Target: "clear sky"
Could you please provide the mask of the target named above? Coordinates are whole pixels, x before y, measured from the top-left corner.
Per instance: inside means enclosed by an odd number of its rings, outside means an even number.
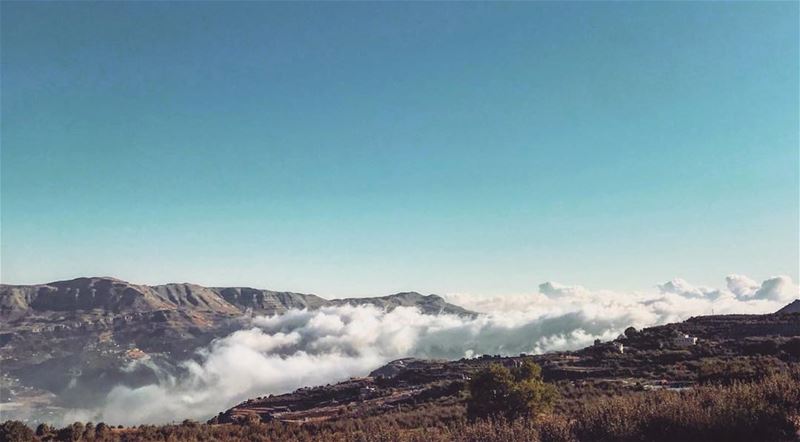
[[[725,275],[736,272],[758,279],[781,273],[798,280],[798,120],[798,2],[524,3],[371,3],[3,2],[2,11],[2,282],[35,283],[78,276],[109,275],[141,283],[190,281],[210,285],[241,285],[311,292],[326,296],[385,294],[397,291],[496,293],[529,292],[546,279],[611,289],[646,289],[673,276],[718,287]]]

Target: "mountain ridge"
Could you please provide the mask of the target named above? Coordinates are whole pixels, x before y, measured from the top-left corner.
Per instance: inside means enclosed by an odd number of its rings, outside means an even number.
[[[475,313],[447,302],[438,295],[423,295],[416,292],[404,292],[377,297],[329,299],[310,294],[245,287],[208,287],[190,283],[171,283],[156,285],[137,284],[111,277],[80,277],[69,280],[55,281],[42,284],[22,285],[0,284],[0,316],[20,318],[31,312],[99,310],[114,313],[185,309],[233,316],[246,313],[271,315],[284,312],[290,309],[315,309],[326,306],[355,305],[372,305],[390,310],[400,306],[417,307],[425,314],[446,313],[471,316]]]

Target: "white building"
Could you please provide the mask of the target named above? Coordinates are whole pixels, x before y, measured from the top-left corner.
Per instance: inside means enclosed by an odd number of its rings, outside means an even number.
[[[689,347],[696,345],[698,337],[693,337],[687,334],[682,334],[684,335],[679,336],[674,339],[674,344],[678,347],[684,348]]]

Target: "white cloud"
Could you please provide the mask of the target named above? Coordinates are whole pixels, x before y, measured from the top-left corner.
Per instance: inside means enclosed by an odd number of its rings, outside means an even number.
[[[532,353],[581,348],[596,339],[612,339],[629,326],[640,327],[683,320],[694,315],[733,313],[764,313],[776,311],[790,298],[797,297],[797,288],[788,277],[774,277],[759,284],[739,274],[727,277],[727,290],[698,287],[678,278],[660,285],[658,293],[622,293],[610,291],[593,291],[580,286],[569,286],[551,282],[540,284],[538,293],[491,297],[460,294],[447,295],[448,301],[482,313],[473,319],[449,315],[425,315],[413,308],[398,308],[388,313],[371,306],[329,307],[314,311],[294,310],[279,316],[253,318],[249,327],[217,340],[198,352],[198,359],[183,362],[184,374],[179,377],[162,375],[160,383],[139,388],[118,386],[108,394],[104,407],[94,410],[74,410],[64,420],[90,420],[119,424],[157,423],[188,418],[205,419],[247,398],[291,391],[302,386],[325,384],[363,375],[391,360],[408,356],[455,359],[471,355]]]
[[[726,277],[727,287],[733,294],[740,298],[745,298],[752,297],[755,292],[757,291],[760,286],[757,282],[746,276],[735,274],[731,274]]]
[[[754,294],[754,298],[761,299],[781,301],[788,301],[797,298],[798,288],[788,276],[777,276],[763,281],[760,287]]]
[[[721,291],[716,289],[700,286],[695,286],[680,278],[677,278],[658,285],[658,287],[662,294],[676,294],[685,297],[708,298],[717,298],[722,295]]]
[[[732,274],[726,277],[727,287],[738,299],[748,299],[780,301],[789,301],[795,299],[798,294],[798,288],[788,276],[776,276],[765,280],[760,284],[753,280],[743,275]]]
[[[583,287],[578,285],[570,286],[561,284],[556,282],[549,281],[539,285],[539,292],[547,296],[554,297],[584,297],[590,293]]]

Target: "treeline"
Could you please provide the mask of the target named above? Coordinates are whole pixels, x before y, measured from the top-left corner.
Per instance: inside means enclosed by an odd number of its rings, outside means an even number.
[[[94,425],[77,423],[59,430],[43,426],[33,430],[16,421],[8,421],[0,426],[0,441],[304,441],[338,442],[351,441],[376,442],[442,442],[447,441],[538,442],[618,441],[622,442],[667,441],[797,441],[800,427],[800,370],[770,375],[760,381],[705,385],[685,391],[658,390],[596,400],[585,404],[573,413],[565,414],[549,412],[542,402],[537,402],[540,412],[509,419],[501,412],[490,418],[468,421],[464,407],[457,416],[452,410],[426,406],[404,413],[402,418],[390,415],[310,425],[299,425],[276,422],[244,421],[240,424],[210,425],[188,421],[175,425],[116,428],[101,424]],[[531,382],[520,377],[519,372],[512,372],[511,378],[504,372],[497,376],[508,384],[509,393],[529,397],[542,393],[546,405],[548,392],[539,385],[521,390],[511,382]]]

